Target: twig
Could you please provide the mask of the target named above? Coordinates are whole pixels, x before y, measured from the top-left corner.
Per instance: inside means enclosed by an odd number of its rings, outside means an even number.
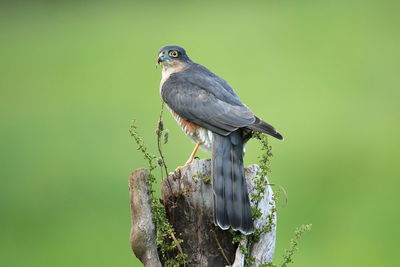
[[[164,107],[164,103],[162,101],[161,109],[159,117],[157,133],[157,142],[158,150],[164,170],[165,170],[166,177],[168,177],[168,169],[162,152],[161,143],[161,137],[164,130],[163,121],[162,119]]]
[[[164,104],[162,101],[160,114],[159,118],[157,132],[156,130],[157,136],[157,144],[158,150],[162,164],[161,169],[164,169],[165,171],[167,183],[170,190],[172,196],[173,189],[172,191],[172,187],[168,178],[168,170],[163,153],[162,154],[161,141],[161,137],[164,130],[163,122],[162,117],[164,109]]]
[[[173,232],[169,235],[171,235],[171,239],[172,238],[180,253],[183,254],[183,251],[178,240],[176,238],[174,233]]]
[[[283,192],[285,199],[285,204],[283,206],[277,207],[276,206],[276,210],[279,210],[281,208],[285,208],[288,202],[288,196],[287,192],[283,186],[278,184],[268,183],[267,186],[277,186],[279,190],[281,190]],[[275,194],[276,196],[279,191],[276,191]],[[279,199],[279,194],[278,197]]]
[[[221,252],[221,253],[228,265],[232,265],[231,264],[226,255],[222,247],[221,246],[221,245],[214,231],[212,229],[212,232],[214,236],[214,238],[218,246],[218,248]]]
[[[184,255],[182,248],[180,245],[180,243],[175,236],[174,232],[171,232],[171,238],[172,238],[180,253],[180,254]],[[184,266],[186,266],[186,263],[184,263]]]

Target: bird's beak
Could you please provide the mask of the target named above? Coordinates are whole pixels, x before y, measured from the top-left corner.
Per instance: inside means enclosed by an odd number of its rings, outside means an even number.
[[[157,64],[159,64],[165,60],[164,52],[161,52],[158,57],[157,60]]]

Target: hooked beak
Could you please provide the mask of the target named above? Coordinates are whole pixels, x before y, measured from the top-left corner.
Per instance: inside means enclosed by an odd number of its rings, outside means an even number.
[[[165,60],[164,52],[161,52],[158,57],[157,60],[157,64],[159,64]]]

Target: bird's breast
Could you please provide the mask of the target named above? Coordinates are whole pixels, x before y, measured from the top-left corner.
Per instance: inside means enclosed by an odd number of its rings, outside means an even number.
[[[209,152],[211,152],[212,148],[213,134],[212,132],[202,127],[183,118],[176,113],[170,109],[171,112],[178,124],[187,136],[191,138],[195,143],[200,143],[202,148],[203,149]]]
[[[197,132],[200,127],[198,125],[188,121],[183,118],[176,113],[172,111],[172,114],[179,125],[185,133],[186,134],[190,136],[194,135]]]
[[[185,70],[187,68],[187,64],[183,62],[174,62],[173,64],[167,65],[162,67],[162,77],[160,83],[160,90],[161,90],[163,85],[169,78],[171,74]]]

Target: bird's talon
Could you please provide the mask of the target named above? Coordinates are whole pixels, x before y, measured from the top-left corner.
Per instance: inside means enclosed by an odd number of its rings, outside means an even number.
[[[175,173],[176,172],[183,168],[183,166],[179,166],[175,169]]]
[[[181,169],[186,167],[198,159],[194,158],[190,160],[189,160],[182,166],[178,166],[175,170],[175,172],[179,170],[181,170]]]
[[[186,163],[184,166],[178,166],[175,170],[174,172],[180,171],[182,168],[186,167]]]

